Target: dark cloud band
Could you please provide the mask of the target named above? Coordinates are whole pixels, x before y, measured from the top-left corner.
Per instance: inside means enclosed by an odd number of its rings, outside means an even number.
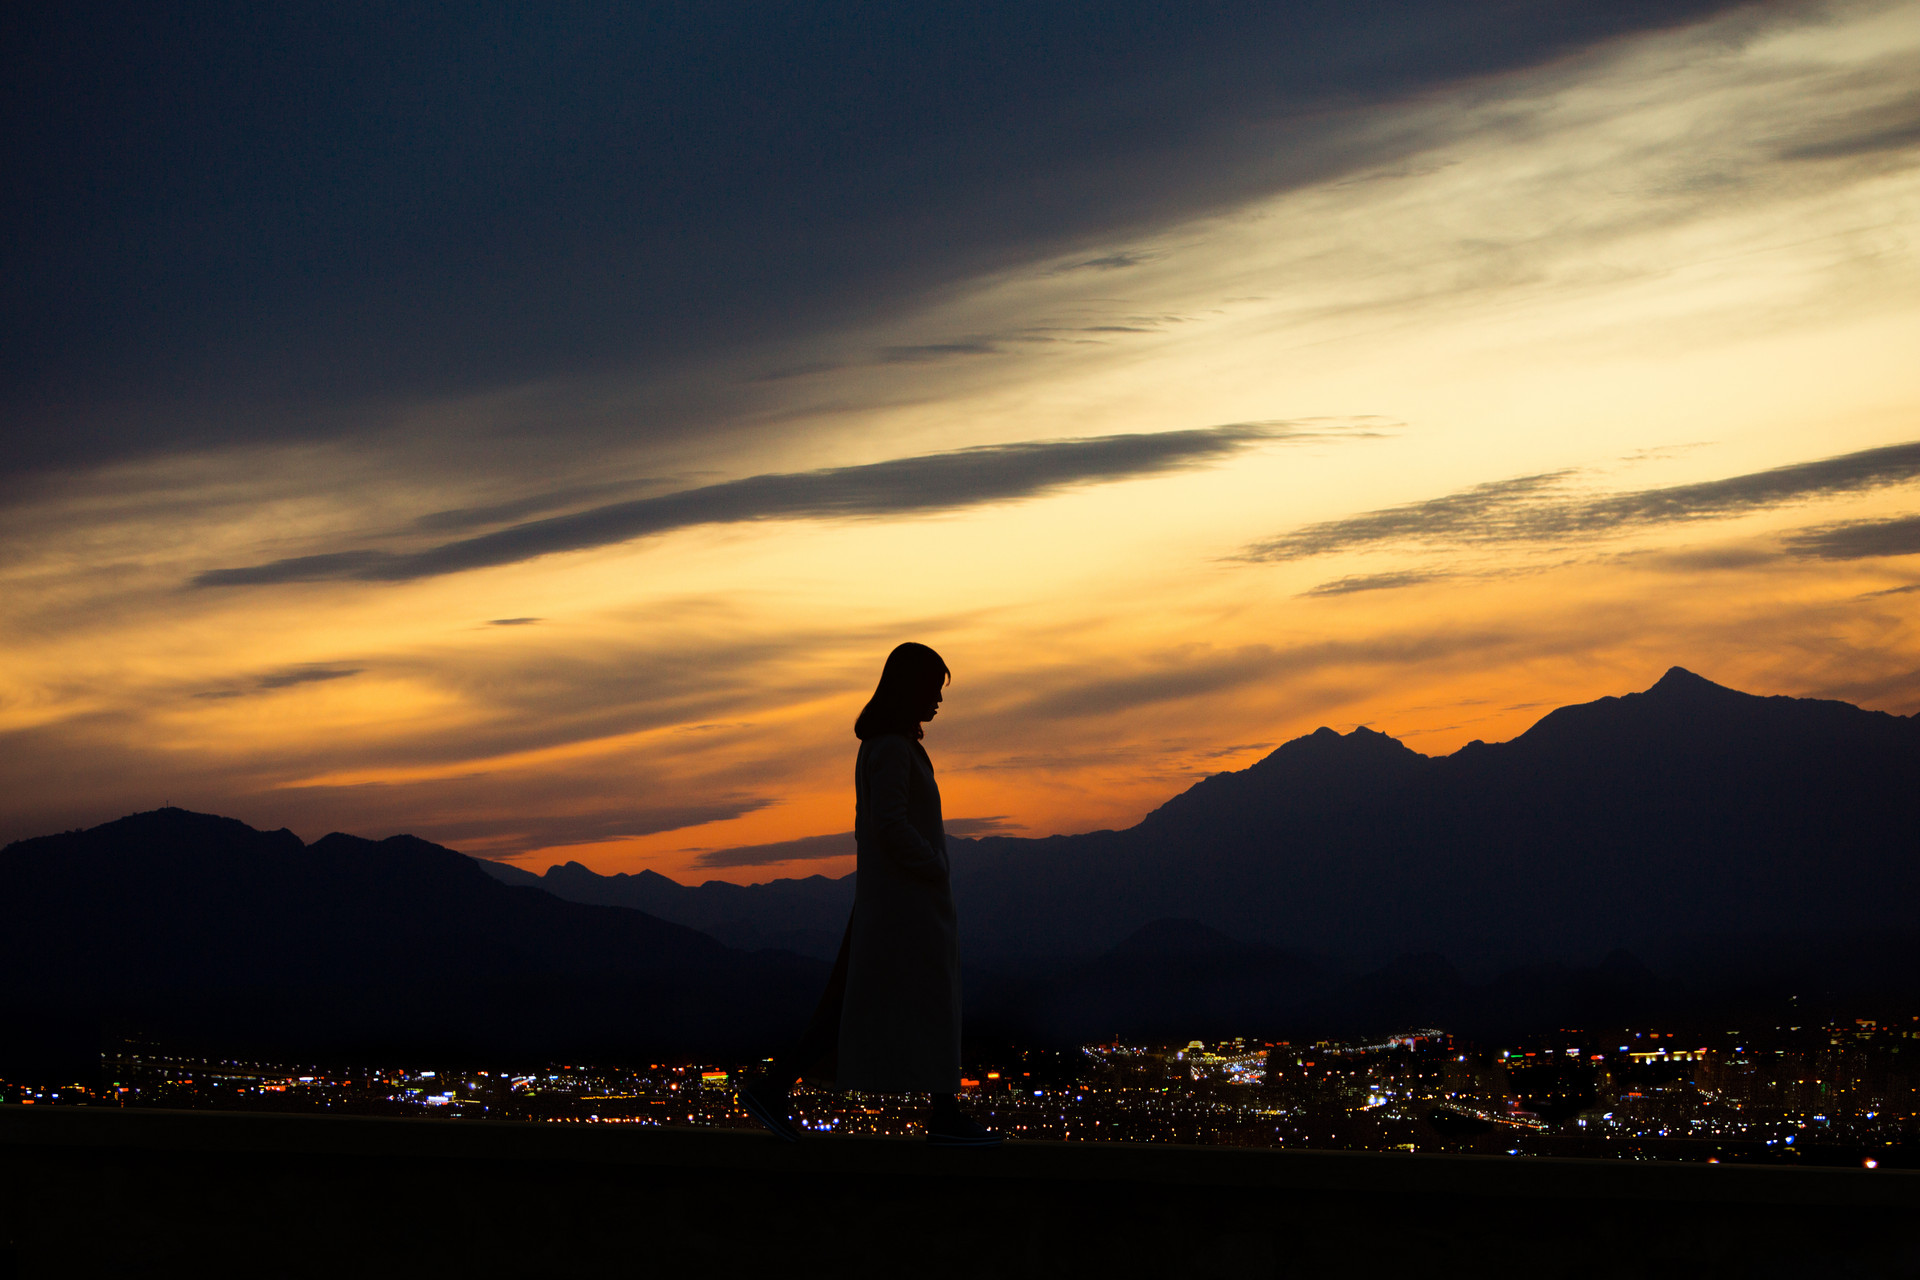
[[[1159,474],[1212,463],[1264,440],[1299,434],[1280,424],[1243,423],[1183,431],[996,445],[858,466],[759,476],[669,494],[598,506],[412,552],[360,550],[292,557],[258,565],[204,572],[193,580],[198,587],[235,586],[330,580],[405,581],[519,562],[545,555],[600,547],[699,525],[778,519],[847,519],[921,514],[1030,498],[1074,487]]]
[[[1405,543],[1432,545],[1551,543],[1606,537],[1640,527],[1727,518],[1829,496],[1901,484],[1920,478],[1920,442],[1909,442],[1717,480],[1593,497],[1572,492],[1573,471],[1552,472],[1489,483],[1434,499],[1307,526],[1246,548],[1241,558],[1256,561],[1288,561],[1337,552]],[[1832,546],[1848,545],[1843,537]]]
[[[1785,540],[1790,553],[1799,556],[1833,560],[1847,560],[1920,554],[1920,516],[1907,516],[1888,520],[1851,522],[1801,531]]]
[[[364,668],[331,666],[320,664],[306,664],[268,673],[255,679],[250,688],[227,687],[198,693],[193,696],[203,699],[230,699],[246,696],[250,693],[277,690],[302,685],[349,678],[363,673]]]
[[[1383,590],[1392,590],[1421,585],[1449,578],[1454,575],[1443,572],[1406,571],[1366,575],[1353,575],[1321,583],[1299,594],[1306,597],[1336,596]]]
[[[701,868],[717,868],[767,865],[792,861],[817,861],[852,855],[856,852],[854,832],[848,832],[804,837],[785,841],[705,851],[695,862]]]

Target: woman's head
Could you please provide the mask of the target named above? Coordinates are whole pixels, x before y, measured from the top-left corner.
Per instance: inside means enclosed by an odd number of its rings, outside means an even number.
[[[929,646],[909,641],[896,647],[888,656],[874,694],[856,719],[855,734],[863,740],[889,733],[901,733],[917,738],[922,736],[921,724],[936,715],[944,686],[950,679],[950,672],[942,658]]]

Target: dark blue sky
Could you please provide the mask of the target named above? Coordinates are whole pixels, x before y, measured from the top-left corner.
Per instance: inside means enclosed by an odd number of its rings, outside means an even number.
[[[15,477],[172,448],[344,431],[341,406],[475,389],[598,366],[646,367],[910,304],[928,289],[995,265],[1102,242],[1129,229],[1378,158],[1326,136],[1329,115],[1566,54],[1619,35],[1728,7],[1713,0],[1323,3],[585,5],[52,5],[10,8],[5,24],[6,165],[0,403],[12,437],[2,466]]]

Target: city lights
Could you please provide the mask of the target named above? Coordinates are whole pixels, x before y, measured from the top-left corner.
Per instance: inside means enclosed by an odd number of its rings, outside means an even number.
[[[1432,1027],[1365,1040],[1300,1043],[1243,1038],[1158,1044],[1108,1040],[1065,1053],[1009,1049],[994,1059],[970,1062],[961,1083],[970,1114],[1021,1139],[1394,1151],[1838,1164],[1869,1170],[1906,1164],[1903,1152],[1919,1130],[1913,1062],[1920,1053],[1920,1020],[1859,1020],[1827,1027],[1680,1033],[1647,1029],[1590,1034],[1568,1029],[1512,1047],[1484,1050]],[[738,1085],[766,1065],[758,1063],[548,1064],[535,1071],[387,1065],[330,1068],[193,1057],[130,1040],[103,1058],[100,1079],[30,1085],[0,1080],[0,1100],[25,1105],[193,1108],[430,1117],[441,1120],[758,1129],[736,1099]],[[793,1095],[795,1123],[812,1134],[856,1137],[918,1137],[925,1099],[800,1087]],[[1612,1049],[1620,1039],[1685,1043],[1689,1048]]]

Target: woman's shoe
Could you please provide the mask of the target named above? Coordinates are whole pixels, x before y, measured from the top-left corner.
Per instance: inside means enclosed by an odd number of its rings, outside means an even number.
[[[791,1118],[791,1105],[787,1090],[779,1089],[764,1077],[758,1077],[742,1085],[738,1091],[737,1096],[742,1105],[755,1119],[776,1136],[787,1142],[799,1142],[800,1135]]]
[[[955,1113],[944,1116],[929,1116],[925,1126],[928,1144],[942,1146],[987,1147],[1002,1145],[1005,1141],[1005,1136],[980,1124],[964,1114]]]

